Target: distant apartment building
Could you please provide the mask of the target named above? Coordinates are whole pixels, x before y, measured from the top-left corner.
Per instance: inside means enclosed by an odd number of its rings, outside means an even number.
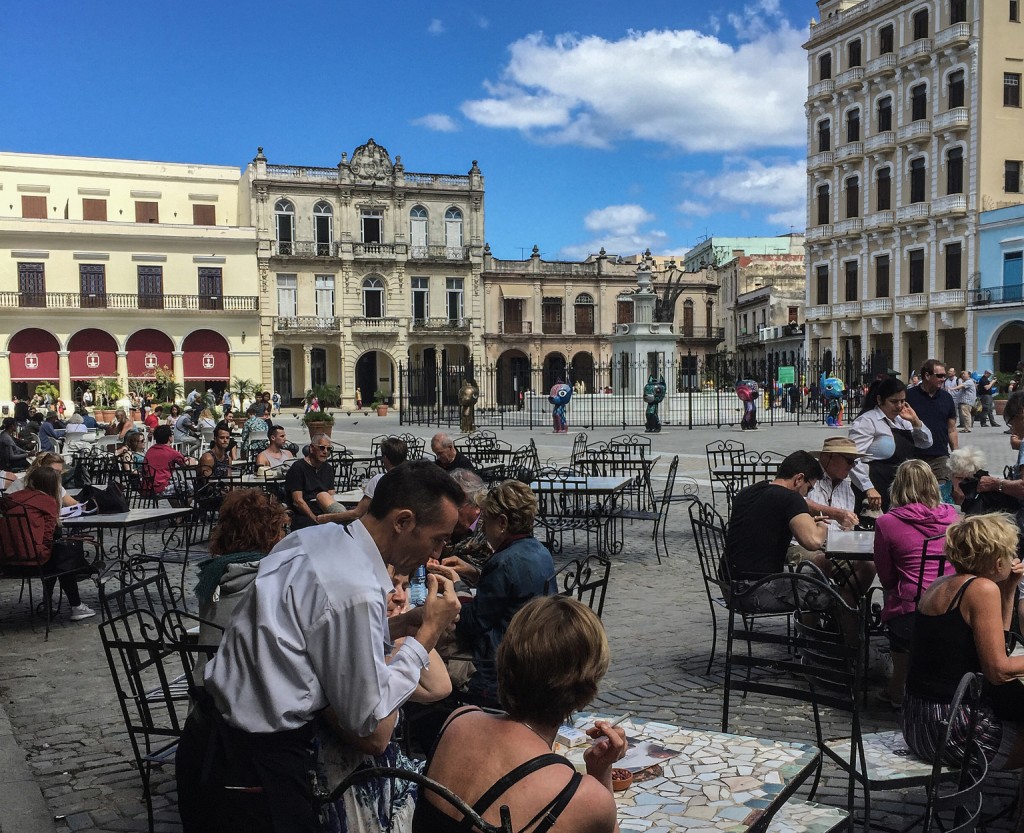
[[[979,258],[981,278],[979,285],[968,292],[968,304],[975,335],[975,361],[969,365],[970,369],[980,371],[989,370],[1012,374],[1024,357],[1024,204],[980,213],[979,230]]]
[[[254,231],[239,220],[237,167],[0,152],[0,400],[30,396],[41,381],[55,384],[66,403],[78,398],[96,377],[116,377],[127,392],[131,380],[150,380],[163,367],[186,389],[223,388],[233,376],[259,379],[259,305]]]
[[[905,3],[894,0],[821,0],[819,22],[812,25],[807,43],[809,83],[806,105],[808,150],[807,295],[807,351],[816,358],[853,362],[873,357],[906,374],[932,355],[958,367],[976,365],[974,325],[967,294],[980,286],[979,213],[1021,203],[1022,62],[1019,0],[957,0]]]
[[[398,393],[398,365],[411,363],[428,368],[477,364],[483,360],[483,316],[481,276],[484,238],[484,179],[475,161],[466,174],[407,172],[401,160],[371,139],[332,168],[271,164],[261,150],[242,174],[240,186],[243,220],[256,227],[261,321],[262,374],[286,400],[300,397],[315,384],[341,388],[343,403],[354,403],[357,389],[367,403],[379,389],[386,397]]]

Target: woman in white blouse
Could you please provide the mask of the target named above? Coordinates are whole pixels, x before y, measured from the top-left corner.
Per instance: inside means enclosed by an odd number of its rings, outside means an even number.
[[[930,431],[906,400],[906,385],[895,376],[889,376],[873,382],[866,395],[862,412],[851,424],[849,435],[859,451],[867,456],[859,460],[851,471],[851,478],[855,486],[865,493],[866,507],[875,510],[889,511],[889,489],[898,467],[904,460],[916,458],[916,449],[928,448],[933,442]]]

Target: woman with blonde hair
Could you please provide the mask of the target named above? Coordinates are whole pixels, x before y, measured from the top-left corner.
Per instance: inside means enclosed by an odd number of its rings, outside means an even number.
[[[59,454],[52,452],[42,452],[37,454],[23,476],[14,481],[7,489],[7,494],[13,494],[27,487],[28,477],[33,471],[43,468],[52,468],[58,476],[57,480],[59,491],[56,496],[59,506],[72,506],[77,503],[76,499],[68,494],[61,481],[61,477],[65,467],[64,458]]]
[[[456,629],[456,637],[461,645],[472,652],[474,671],[469,680],[465,700],[482,705],[495,706],[497,702],[496,654],[513,615],[533,597],[555,593],[554,566],[550,552],[532,535],[538,503],[530,487],[518,481],[508,479],[483,494],[479,500],[484,536],[494,554],[479,568],[464,563],[458,572],[476,584],[477,592],[472,602],[464,605]]]
[[[599,683],[609,666],[609,651],[602,623],[588,607],[566,596],[549,596],[531,600],[513,616],[496,657],[501,706],[508,714],[490,714],[474,708],[454,712],[440,733],[426,774],[447,787],[476,808],[487,822],[499,824],[499,805],[507,805],[516,822],[516,830],[608,833],[618,830],[610,769],[626,752],[625,731],[601,720],[586,732],[595,742],[584,754],[586,774],[578,773],[568,760],[551,752],[559,726],[596,697]],[[451,833],[467,829],[450,805],[430,792],[418,802],[411,829],[416,833]]]
[[[939,574],[938,562],[930,560],[924,563],[922,572],[922,550],[926,539],[944,535],[946,530],[957,518],[955,507],[940,502],[938,482],[929,465],[921,460],[907,460],[899,466],[890,489],[891,503],[890,511],[877,518],[874,542],[874,564],[885,595],[880,619],[887,627],[893,662],[893,672],[885,699],[895,707],[901,703],[913,628],[916,603],[920,590],[927,589]],[[942,549],[942,542],[935,542],[928,551],[938,556]]]
[[[950,762],[959,762],[965,748],[966,714],[950,715],[950,704],[956,687],[966,672],[981,672],[986,678],[975,737],[993,769],[1015,769],[1024,765],[1024,685],[1018,678],[1024,674],[1024,657],[1007,657],[1004,632],[1009,628],[1016,588],[1024,569],[1017,556],[1018,528],[1009,514],[970,515],[946,529],[945,552],[957,573],[937,579],[923,595],[918,605],[900,727],[912,752],[933,762],[949,721],[953,721]]]

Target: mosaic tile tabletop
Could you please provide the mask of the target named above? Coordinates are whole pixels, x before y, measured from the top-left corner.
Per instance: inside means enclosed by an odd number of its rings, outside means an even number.
[[[819,755],[814,746],[688,729],[660,722],[631,718],[620,724],[629,738],[651,740],[681,752],[662,764],[664,775],[636,784],[615,796],[622,833],[671,833],[675,831],[725,831],[743,833],[755,825],[765,812],[774,813],[783,802],[788,788],[795,788],[811,773]],[[590,727],[597,718],[613,720],[617,717],[587,713],[578,715],[574,725],[580,728]]]

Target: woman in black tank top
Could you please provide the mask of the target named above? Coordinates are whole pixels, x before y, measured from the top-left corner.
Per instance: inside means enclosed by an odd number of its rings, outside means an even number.
[[[902,731],[910,749],[926,760],[933,761],[945,731],[945,722],[952,718],[954,729],[948,763],[959,764],[967,740],[965,715],[950,716],[950,704],[957,686],[964,673],[983,672],[985,682],[976,738],[993,768],[1014,769],[1024,765],[1024,684],[1017,678],[1024,675],[1024,657],[1007,657],[1003,632],[1009,629],[1017,585],[1024,573],[1024,567],[1017,558],[1017,525],[1007,514],[971,515],[947,529],[946,554],[958,573],[938,579],[926,591],[918,604],[901,721]]]
[[[426,773],[466,800],[487,821],[498,824],[500,806],[509,806],[514,829],[519,833],[555,833],[585,828],[610,832],[617,828],[610,767],[626,753],[625,732],[601,721],[587,733],[597,741],[585,755],[587,775],[579,774],[568,760],[551,752],[559,726],[576,710],[590,703],[609,664],[608,645],[600,620],[584,605],[563,595],[534,598],[515,614],[497,653],[500,700],[509,715],[495,715],[471,708],[454,713],[438,736]],[[432,792],[420,795],[413,820],[413,833],[470,833],[472,826]]]

